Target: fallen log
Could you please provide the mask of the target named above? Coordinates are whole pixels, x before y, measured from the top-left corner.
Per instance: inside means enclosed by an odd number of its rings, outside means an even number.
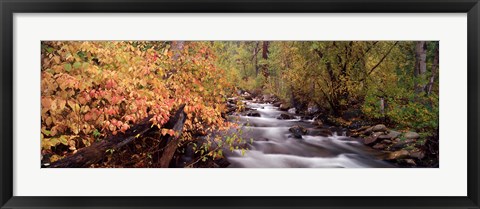
[[[132,142],[136,139],[153,132],[157,132],[160,130],[155,126],[151,126],[150,117],[144,119],[124,134],[118,134],[115,136],[111,136],[103,141],[97,142],[88,147],[82,148],[72,155],[52,163],[48,168],[84,168],[89,167],[93,164],[97,163],[103,159],[107,150],[111,149],[118,150],[124,146]],[[174,147],[174,141],[178,143],[180,133],[174,136],[166,135],[161,137],[161,140],[167,142],[162,156],[159,161],[159,166],[167,166],[174,154],[176,146],[176,143]],[[171,129],[178,133],[182,131],[186,119],[184,111],[185,105],[181,105],[179,109],[176,112],[162,128]]]
[[[173,125],[172,129],[177,133],[172,136],[168,136],[167,140],[167,144],[163,151],[162,156],[159,160],[158,165],[158,167],[163,168],[169,167],[169,165],[174,155],[176,150],[177,150],[180,139],[180,134],[183,128],[186,118],[186,116],[183,110],[184,106],[184,104],[180,109],[182,110],[177,112],[174,117],[177,121],[171,124],[166,123],[169,127]]]

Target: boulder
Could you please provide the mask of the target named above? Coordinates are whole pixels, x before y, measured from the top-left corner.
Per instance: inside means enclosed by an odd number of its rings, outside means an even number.
[[[415,151],[410,152],[410,157],[420,159],[420,160],[424,158],[425,157],[425,153],[423,151],[419,150]]]
[[[247,92],[244,92],[241,96],[246,100],[252,100],[253,98],[251,94]]]
[[[389,153],[389,154],[387,158],[388,160],[399,159],[403,159],[408,158],[413,160],[414,159],[418,159],[420,160],[424,158],[425,157],[425,153],[423,151],[419,150],[412,151],[408,151],[404,149],[396,151]],[[410,162],[409,164],[411,164]]]
[[[297,112],[296,108],[290,108],[289,110],[288,108],[288,113],[292,114],[296,114]]]
[[[302,137],[302,135],[307,134],[307,129],[305,129],[305,128],[301,126],[296,125],[289,128],[289,130],[295,138],[301,139]]]
[[[392,147],[392,148],[399,149],[410,146],[411,145],[416,142],[414,141],[416,140],[410,139],[400,140],[397,138],[394,142],[393,146]]]
[[[250,91],[250,93],[253,98],[258,97],[260,97],[261,93],[262,95],[262,90],[260,89],[255,89],[252,91]]]
[[[371,135],[373,136],[377,138],[379,138],[382,134],[383,136],[383,132],[375,132]]]
[[[364,138],[364,144],[368,144],[367,145],[375,142],[376,140],[377,139],[371,136],[367,136],[369,137]]]
[[[282,103],[280,102],[275,102],[274,101],[273,106],[278,107],[280,107]]]
[[[232,98],[228,98],[227,101],[227,102],[232,104],[236,104],[238,99],[237,97],[230,97]]]
[[[388,133],[388,135],[390,139],[394,139],[401,135],[401,133],[393,130],[390,130]]]
[[[333,134],[331,130],[327,129],[310,129],[309,131],[308,129],[308,134],[314,136],[321,136],[325,137],[332,136]]]
[[[279,109],[282,111],[288,111],[289,108],[290,110],[290,106],[286,104],[282,104],[284,103],[280,104]]]
[[[272,99],[270,100],[272,104],[275,103],[279,102],[279,98],[274,95],[270,98]]]
[[[328,117],[324,117],[323,122],[328,125],[336,125],[336,123],[333,118],[334,117],[329,116]]]
[[[388,160],[401,159],[407,158],[409,156],[409,152],[406,150],[398,150],[400,151],[395,151],[388,154],[387,158]]]
[[[276,118],[279,119],[284,120],[295,119],[295,117],[289,114],[282,113]]]
[[[349,132],[349,130],[345,128],[336,126],[330,126],[329,129],[332,133],[337,133],[337,135],[342,135],[347,132]]]
[[[314,104],[309,105],[307,108],[307,112],[305,113],[312,115],[310,114],[314,114],[318,112],[319,110],[318,106]]]
[[[264,94],[262,97],[263,102],[272,103],[276,101],[275,95],[271,94]]]
[[[405,138],[410,139],[417,139],[421,136],[417,133],[415,132],[410,132],[412,131],[405,133],[404,136]]]
[[[255,111],[248,111],[246,114],[246,116],[255,117],[260,117],[261,116],[260,113],[259,113]]]
[[[383,132],[376,132],[372,134],[364,139],[364,143],[368,145],[368,144],[372,144],[373,143],[377,140],[379,136],[383,134]]]
[[[378,143],[374,145],[373,148],[376,149],[382,149],[386,148],[386,145],[382,143]]]
[[[382,140],[390,139],[392,138],[388,135],[383,134],[378,137],[381,141]]]
[[[387,131],[387,130],[386,126],[382,124],[378,124],[378,125],[373,126],[372,129],[373,132],[383,132]]]
[[[235,105],[227,105],[227,112],[226,110],[227,114],[230,114],[236,111],[237,110],[237,106]]]
[[[262,95],[262,100],[265,102],[269,102],[271,97],[271,95],[269,94],[266,94]]]
[[[408,158],[409,159],[401,159],[397,161],[398,163],[405,164],[412,166],[417,166],[416,162],[412,159]]]
[[[323,123],[321,119],[317,118],[315,118],[312,123],[314,125],[315,125],[319,127],[323,127]]]
[[[374,127],[370,127],[366,129],[359,134],[364,135],[369,135],[371,132],[372,134],[373,128]]]
[[[304,115],[300,117],[302,120],[312,120],[315,118],[313,116],[309,115]]]
[[[392,141],[388,139],[384,140],[383,139],[382,143],[387,144],[392,144]]]

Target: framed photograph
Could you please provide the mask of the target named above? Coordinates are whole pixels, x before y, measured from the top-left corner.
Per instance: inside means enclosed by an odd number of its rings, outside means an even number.
[[[343,0],[334,2],[319,0],[308,1],[274,0],[246,1],[189,0],[175,1],[157,0],[136,2],[127,0],[81,1],[5,1],[1,0],[1,87],[0,208],[373,208],[479,208],[478,154],[479,8],[478,0],[361,1]]]

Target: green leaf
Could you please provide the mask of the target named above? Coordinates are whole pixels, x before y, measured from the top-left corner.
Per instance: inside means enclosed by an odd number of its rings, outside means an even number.
[[[68,142],[66,137],[65,136],[61,136],[57,139],[59,139],[59,142],[65,145],[68,145]]]
[[[96,129],[93,131],[93,136],[96,137],[96,138],[100,136],[100,132]]]
[[[47,72],[53,74],[55,71],[49,68],[45,70]]]
[[[65,64],[64,65],[64,69],[66,72],[70,72],[72,68],[71,64],[67,63]]]
[[[42,129],[42,133],[48,136],[52,135],[51,134],[51,131]]]
[[[80,62],[76,62],[73,64],[73,68],[76,69],[80,68],[82,65]]]
[[[49,53],[52,53],[54,49],[51,47],[49,47],[45,50]]]
[[[82,59],[84,59],[86,55],[85,56],[85,52],[81,51],[79,51],[78,53],[77,51],[77,56],[81,58]]]
[[[115,149],[111,148],[113,149],[108,149],[104,152],[106,153],[113,154],[115,151]]]

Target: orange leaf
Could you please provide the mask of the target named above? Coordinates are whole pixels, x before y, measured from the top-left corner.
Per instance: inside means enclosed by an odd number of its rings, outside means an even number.
[[[50,108],[52,100],[48,98],[42,98],[41,102],[43,107],[48,109],[49,108]]]

